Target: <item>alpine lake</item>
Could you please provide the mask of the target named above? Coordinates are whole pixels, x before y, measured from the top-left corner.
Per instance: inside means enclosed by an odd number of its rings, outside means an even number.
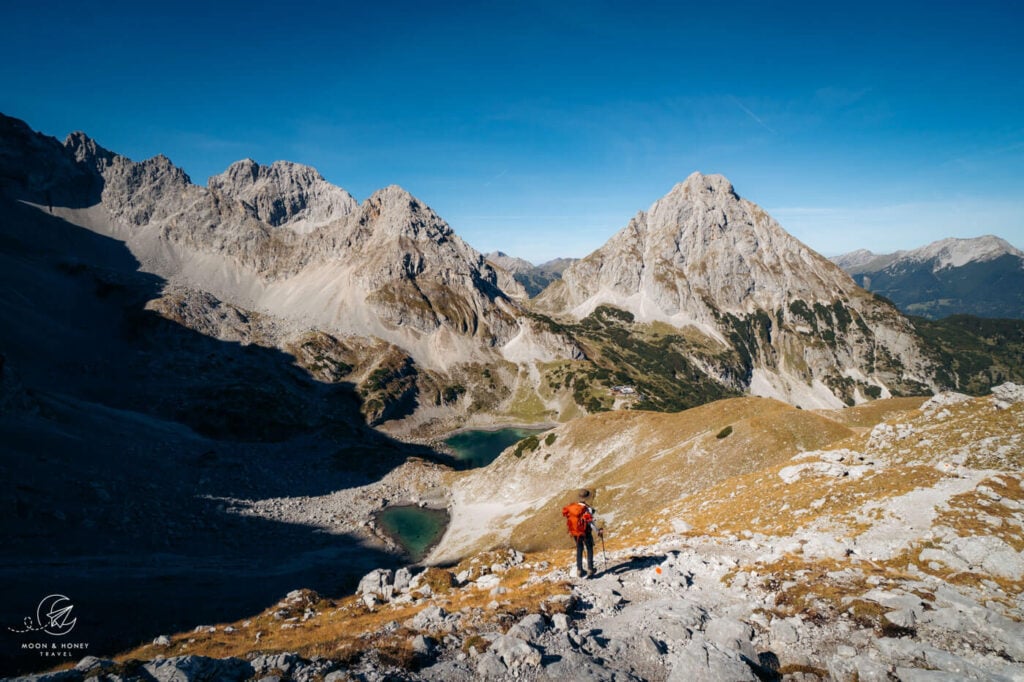
[[[381,530],[404,549],[411,561],[418,562],[424,558],[443,536],[449,521],[449,515],[446,510],[414,505],[396,505],[387,507],[376,513],[374,517]],[[488,430],[469,430],[456,433],[448,437],[444,442],[451,449],[456,468],[469,469],[485,466],[491,463],[507,448],[523,439],[543,432],[549,429],[516,427]]]

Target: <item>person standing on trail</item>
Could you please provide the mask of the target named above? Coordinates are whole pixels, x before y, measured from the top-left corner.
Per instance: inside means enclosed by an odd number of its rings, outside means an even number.
[[[565,506],[562,511],[563,516],[567,519],[568,532],[575,542],[576,546],[576,559],[577,575],[586,578],[592,578],[595,574],[593,558],[594,540],[593,534],[595,510],[587,504],[591,497],[591,492],[587,489],[578,490],[578,501]],[[588,572],[583,570],[582,558],[584,549],[586,548]],[[603,529],[597,528],[598,535],[603,537]]]

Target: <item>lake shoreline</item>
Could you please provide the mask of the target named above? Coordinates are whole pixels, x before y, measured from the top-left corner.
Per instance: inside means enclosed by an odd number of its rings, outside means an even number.
[[[556,428],[562,424],[554,422],[542,422],[540,423],[493,423],[485,425],[465,425],[440,437],[440,442],[445,442],[448,438],[462,433],[471,432],[493,432],[508,429],[518,429],[542,432]]]
[[[465,429],[448,437],[442,444],[445,450],[451,453],[457,469],[473,469],[487,466],[499,457],[502,452],[524,439],[537,436],[550,430],[545,428],[502,427],[487,429]]]
[[[446,507],[433,507],[428,504],[391,504],[373,513],[372,517],[378,530],[404,551],[408,559],[415,565],[421,564],[441,541],[447,532],[451,519],[450,510]],[[421,548],[416,541],[415,535],[410,537],[409,532],[417,533],[428,532],[429,540]],[[425,524],[412,529],[408,526],[415,518],[417,524]]]

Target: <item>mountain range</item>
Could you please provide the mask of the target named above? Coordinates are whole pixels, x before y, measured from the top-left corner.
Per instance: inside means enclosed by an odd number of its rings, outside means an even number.
[[[957,314],[968,314],[982,317],[1024,319],[1024,253],[999,237],[988,235],[969,239],[944,239],[917,249],[886,254],[876,254],[864,249],[834,257],[833,261],[851,275],[859,286],[890,299],[905,313],[935,319]]]
[[[727,574],[740,591],[699,607],[753,622],[753,610],[728,611],[749,583],[768,629],[797,618],[794,637],[832,652],[840,629],[820,631],[810,608],[839,619],[833,587],[855,573],[862,600],[890,600],[869,590],[874,577],[897,589],[924,591],[932,578],[907,579],[910,563],[934,577],[975,559],[985,572],[964,577],[968,587],[1001,574],[983,561],[986,547],[1009,557],[1003,544],[963,541],[984,518],[955,519],[961,496],[995,490],[1008,501],[994,522],[1019,525],[1019,388],[1003,386],[994,398],[874,400],[962,384],[978,395],[1020,374],[1015,326],[923,329],[788,233],[720,175],[692,174],[593,253],[571,264],[535,297],[514,276],[517,264],[476,252],[439,215],[400,187],[386,187],[360,202],[307,166],[242,160],[200,187],[164,156],[134,162],[78,132],[59,142],[10,117],[0,117],[0,499],[6,506],[1,535],[12,559],[0,564],[11,598],[0,605],[0,623],[18,624],[50,588],[72,592],[82,614],[118,613],[116,625],[88,634],[98,652],[112,652],[163,632],[194,630],[196,621],[223,623],[266,607],[297,586],[340,595],[372,568],[397,568],[401,557],[376,528],[376,512],[398,503],[445,506],[453,521],[431,560],[467,560],[463,579],[438,568],[397,617],[372,598],[300,609],[282,606],[254,621],[279,653],[331,619],[367,618],[368,643],[413,634],[393,622],[445,607],[445,591],[474,582],[450,607],[489,614],[506,630],[513,611],[499,585],[523,605],[569,577],[541,554],[523,574],[478,551],[503,542],[547,553],[562,537],[557,507],[572,488],[596,483],[608,521],[618,519],[627,593],[636,599],[666,551],[647,531],[682,533],[692,526],[727,547],[714,579]],[[431,444],[457,427],[559,422],[546,436],[524,440],[484,470],[457,473]],[[204,664],[188,654],[204,649],[249,655],[258,639],[244,622],[154,641],[151,667]],[[622,665],[690,668],[664,655],[690,653],[706,663],[723,653],[701,616],[690,632],[615,646],[649,652]],[[1001,606],[987,604],[997,588],[1017,596],[1021,571],[969,596],[1009,656],[1021,656]],[[897,545],[876,534],[921,509],[946,513],[951,532],[919,518]],[[475,658],[487,644],[451,640],[449,662],[461,672],[440,679],[476,679],[454,648]],[[549,649],[595,669],[602,654],[566,641]],[[985,364],[993,334],[1011,341],[997,365]],[[864,632],[853,655],[890,645]],[[834,665],[792,647],[793,665]],[[790,585],[821,574],[820,593],[806,594]],[[938,610],[968,603],[945,591],[932,600]],[[1004,670],[994,650],[976,662],[987,670]],[[330,650],[303,649],[303,655],[342,657],[335,639]],[[890,657],[913,667],[924,665],[913,652]],[[367,653],[368,677],[388,667]],[[1007,526],[1004,544],[1018,549],[1019,533]],[[508,587],[484,573],[522,576]],[[827,500],[856,515],[832,518]],[[869,627],[888,628],[876,604]],[[609,618],[621,603],[609,582]],[[729,514],[757,530],[744,536]],[[752,542],[765,543],[765,556],[751,556]]]
[[[724,177],[693,174],[586,259],[573,263],[534,300],[507,274],[521,266],[495,255],[497,266],[463,241],[439,215],[398,186],[383,188],[361,203],[310,168],[281,161],[266,167],[244,159],[200,187],[162,155],[138,163],[107,150],[81,132],[61,142],[34,132],[21,121],[5,117],[0,124],[4,197],[69,225],[122,242],[143,271],[161,279],[160,291],[146,303],[147,309],[209,335],[285,350],[320,380],[354,383],[367,421],[408,435],[439,433],[471,418],[554,422],[619,404],[614,385],[637,385],[644,408],[677,409],[746,390],[807,407],[847,405],[885,395],[931,390],[936,372],[908,322],[895,309],[856,288],[840,270],[786,233],[760,207],[739,198]],[[51,237],[43,230],[24,237],[38,246]],[[238,311],[228,326],[221,312],[228,307]]]
[[[488,261],[510,273],[517,282],[522,285],[529,297],[535,297],[550,284],[561,277],[563,270],[578,259],[570,258],[558,258],[536,265],[524,259],[511,256],[500,251],[494,251],[485,256]]]

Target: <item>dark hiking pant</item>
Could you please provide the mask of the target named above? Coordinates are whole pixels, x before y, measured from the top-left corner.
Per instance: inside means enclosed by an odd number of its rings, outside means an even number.
[[[588,570],[590,574],[594,573],[593,553],[594,543],[593,533],[588,529],[585,535],[574,538],[576,545],[576,553],[577,575],[583,576],[583,567],[582,560],[584,548],[586,549]]]

